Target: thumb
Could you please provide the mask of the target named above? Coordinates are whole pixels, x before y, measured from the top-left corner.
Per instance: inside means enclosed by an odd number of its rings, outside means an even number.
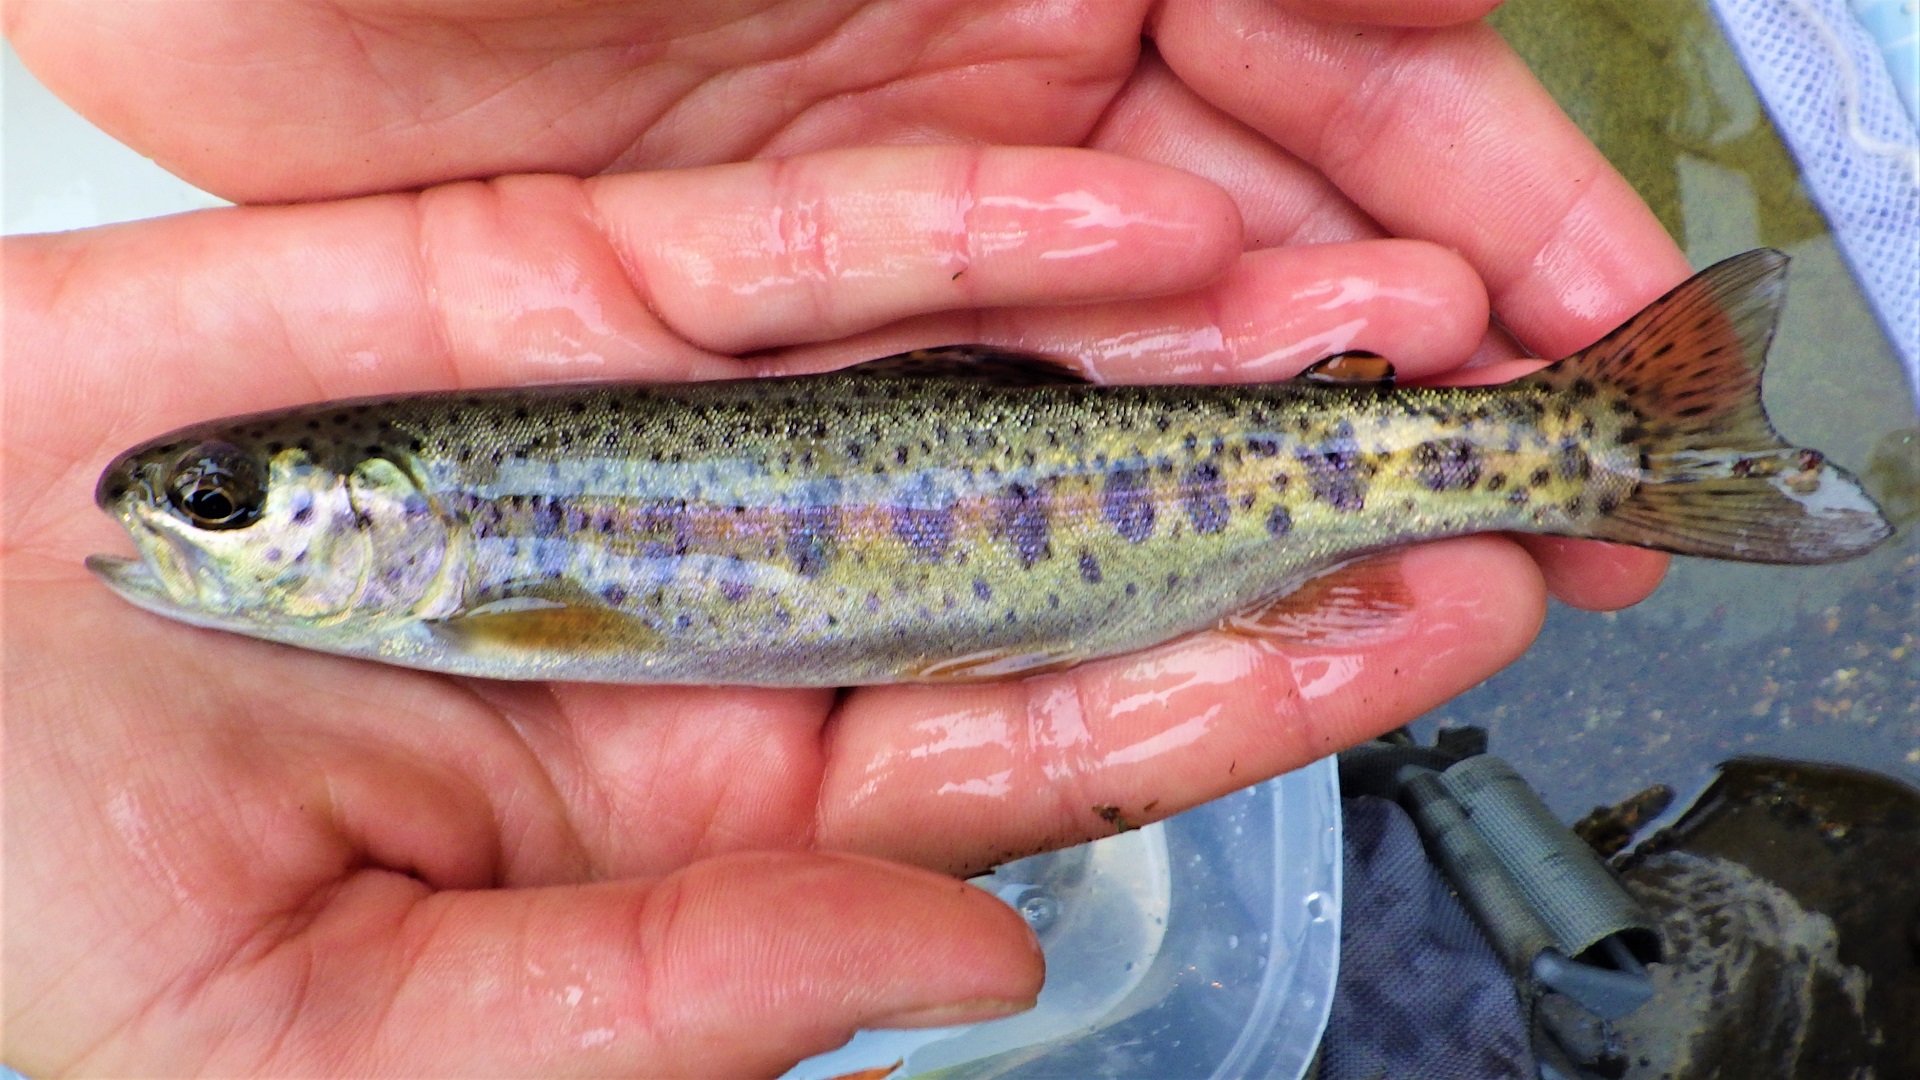
[[[657,881],[423,894],[417,882],[391,874],[363,875],[341,891],[306,932],[313,940],[299,1002],[304,1039],[282,1041],[283,1050],[304,1044],[317,1058],[274,1063],[352,1073],[702,1076],[775,1075],[803,1057],[839,1046],[859,1027],[911,1027],[973,1022],[1030,1008],[1042,980],[1042,960],[1030,932],[1016,913],[978,889],[932,872],[845,854],[749,853],[704,860]]]

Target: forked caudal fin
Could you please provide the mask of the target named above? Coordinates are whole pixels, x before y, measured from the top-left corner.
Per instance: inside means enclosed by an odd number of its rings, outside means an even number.
[[[1866,553],[1892,533],[1891,525],[1853,477],[1826,462],[1820,451],[1793,447],[1774,433],[1761,403],[1761,374],[1785,295],[1786,255],[1763,248],[1722,261],[1682,284],[1595,344],[1528,378],[1563,390],[1581,384],[1613,388],[1634,411],[1622,438],[1643,451],[1639,486],[1590,535],[1603,539],[1694,555],[1768,563],[1824,563]]]

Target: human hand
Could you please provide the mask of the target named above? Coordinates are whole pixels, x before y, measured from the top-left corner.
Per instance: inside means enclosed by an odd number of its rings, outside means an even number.
[[[88,497],[98,468],[125,443],[194,419],[330,397],[572,378],[692,378],[828,363],[927,342],[1214,341],[1200,376],[1285,375],[1353,319],[1359,346],[1393,354],[1416,377],[1456,364],[1485,328],[1485,296],[1471,267],[1434,245],[1390,240],[1243,254],[1234,204],[1213,186],[1165,168],[1087,151],[904,147],[595,180],[529,176],[309,206],[228,209],[71,234],[11,239],[6,247],[5,557],[8,774],[7,1061],[29,1073],[768,1074],[862,1027],[953,1022],[1022,1007],[1037,990],[1041,964],[1017,916],[948,877],[1112,831],[1109,806],[1142,823],[1286,770],[1415,716],[1509,663],[1536,632],[1545,593],[1528,557],[1498,536],[1445,541],[1403,556],[1411,608],[1361,639],[1287,648],[1215,634],[1026,681],[963,687],[891,686],[845,693],[492,683],[385,668],[186,627],[124,605],[83,570],[83,556],[126,544]],[[1116,350],[1097,358],[1107,378],[1143,378],[1161,361]],[[745,364],[728,357],[789,341],[814,344]],[[1347,292],[1343,305],[1274,303]]]
[[[1591,341],[1687,276],[1686,262],[1647,210],[1491,31],[1474,22],[1494,0],[1124,0],[1083,6],[1022,0],[740,0],[732,5],[501,0],[451,5],[404,0],[342,0],[326,4],[172,2],[166,5],[16,0],[4,15],[18,53],[61,95],[106,129],[191,181],[240,202],[330,198],[517,172],[591,173],[724,162],[858,144],[941,141],[1088,146],[1174,165],[1221,183],[1241,207],[1247,249],[1393,235],[1426,239],[1457,250],[1488,282],[1498,322],[1533,354],[1557,358]],[[1524,538],[1554,594],[1572,605],[1601,610],[1638,602],[1659,582],[1665,556],[1586,541]],[[1167,359],[1145,378],[1256,377],[1223,366],[1208,342],[1127,337],[1059,342],[1073,356],[1130,355],[1151,347]],[[1511,339],[1496,329],[1476,352],[1481,365],[1518,355]],[[1350,326],[1313,346],[1329,354],[1354,345]]]

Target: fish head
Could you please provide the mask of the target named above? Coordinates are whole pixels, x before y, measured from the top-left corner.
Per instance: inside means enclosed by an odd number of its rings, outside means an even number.
[[[142,607],[189,623],[312,646],[343,645],[325,639],[443,607],[450,529],[404,462],[377,455],[344,460],[337,451],[226,432],[189,429],[122,453],[101,473],[95,502],[127,530],[138,552],[138,559],[93,555],[87,566],[124,598]]]

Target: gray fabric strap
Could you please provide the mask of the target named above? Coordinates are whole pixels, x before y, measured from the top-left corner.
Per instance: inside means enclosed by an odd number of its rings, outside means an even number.
[[[1608,968],[1619,967],[1619,957],[1605,946],[1613,938],[1642,964],[1660,958],[1655,920],[1629,895],[1595,853],[1558,820],[1521,777],[1505,761],[1487,754],[1462,760],[1439,775],[1438,783],[1454,800],[1493,853],[1533,917],[1512,924],[1531,946],[1543,925],[1549,945],[1563,957]],[[1531,968],[1539,952],[1535,948],[1523,961]]]

